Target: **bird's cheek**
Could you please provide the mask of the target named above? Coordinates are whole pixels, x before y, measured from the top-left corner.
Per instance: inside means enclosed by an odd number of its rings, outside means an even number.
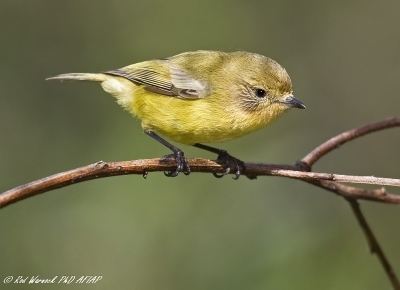
[[[288,110],[290,108],[286,105],[281,103],[272,103],[267,109],[271,115],[277,116]]]

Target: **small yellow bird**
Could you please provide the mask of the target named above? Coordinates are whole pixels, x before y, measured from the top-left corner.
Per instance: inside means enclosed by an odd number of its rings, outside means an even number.
[[[55,80],[80,80],[100,82],[103,89],[115,97],[117,103],[141,120],[142,127],[145,133],[171,150],[178,166],[175,171],[166,172],[166,176],[176,176],[181,172],[189,175],[190,169],[182,151],[157,134],[164,135],[177,142],[191,145],[218,154],[218,161],[226,167],[226,173],[234,171],[237,179],[244,164],[223,150],[208,146],[200,143],[219,142],[235,138],[266,126],[273,120],[291,107],[304,109],[305,105],[294,97],[291,80],[285,69],[272,59],[258,54],[240,51],[230,53],[215,51],[195,51],[182,53],[165,59],[158,59],[137,63],[121,68],[101,73],[71,73],[58,75],[48,79]]]

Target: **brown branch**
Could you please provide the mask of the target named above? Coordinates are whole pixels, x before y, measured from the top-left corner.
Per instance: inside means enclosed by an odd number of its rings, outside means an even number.
[[[374,200],[377,195],[387,196],[386,188],[371,190],[367,190],[336,183],[337,182],[324,181],[316,181],[309,182],[315,185],[331,191],[343,196],[348,202],[364,234],[369,246],[371,253],[377,256],[388,278],[392,285],[393,289],[400,290],[400,282],[394,271],[381,246],[364,215],[357,200],[361,198],[355,196],[360,195],[364,199],[368,199],[368,194]],[[394,117],[382,121],[365,125],[365,126],[346,131],[328,140],[314,149],[296,164],[300,167],[311,170],[313,164],[326,154],[337,148],[347,142],[370,133],[381,130],[400,126],[400,118]]]
[[[359,204],[357,200],[352,199],[348,199],[348,201],[356,218],[366,237],[370,250],[372,254],[376,254],[392,285],[394,290],[400,290],[400,282],[395,273],[393,268],[387,258],[383,250],[374,234],[365,217],[364,216]]]
[[[317,161],[322,157],[333,150],[350,141],[362,136],[378,131],[391,128],[398,127],[400,126],[400,117],[391,117],[379,122],[371,123],[361,127],[352,129],[339,134],[337,136],[333,137],[317,147],[305,156],[302,161],[310,167]]]
[[[400,195],[387,192],[384,188],[369,190],[340,183],[358,183],[395,186],[400,186],[400,179],[384,178],[369,176],[357,176],[315,172],[311,172],[312,165],[322,157],[345,143],[367,134],[381,130],[400,126],[400,117],[395,117],[378,122],[370,124],[344,132],[328,140],[314,149],[295,165],[285,165],[265,164],[245,163],[243,174],[251,177],[260,176],[278,176],[299,179],[332,192],[343,197],[349,202],[370,246],[371,252],[377,255],[394,289],[400,290],[399,281],[394,271],[367,222],[356,200],[367,200],[395,204],[400,204]],[[164,159],[146,159],[141,160],[114,162],[105,162],[101,161],[93,164],[43,178],[14,188],[0,194],[0,208],[37,194],[80,182],[98,178],[131,174],[143,174],[147,172],[175,170],[176,164],[174,160]],[[192,172],[222,173],[225,169],[217,162],[205,159],[192,159],[188,161]]]
[[[85,181],[100,178],[119,175],[138,174],[143,174],[144,172],[165,171],[173,170],[176,165],[175,161],[170,159],[145,159],[140,160],[113,162],[106,162],[102,161],[82,167],[43,178],[17,187],[0,194],[0,207],[6,206],[18,201],[37,194],[58,188]],[[267,164],[245,163],[245,169],[243,174],[251,176],[277,176],[303,180],[334,192],[347,198],[362,199],[382,202],[387,203],[400,204],[400,195],[396,195],[378,190],[373,191],[369,190],[359,189],[347,190],[351,187],[343,187],[337,182],[326,183],[326,181],[334,181],[338,175],[326,173],[298,171],[295,166]],[[187,160],[192,172],[223,173],[225,169],[219,164],[214,161],[199,158]],[[368,177],[347,176],[351,178],[343,178],[344,174],[336,181],[349,180],[368,180]]]
[[[384,187],[379,188],[370,190],[357,187],[349,186],[344,184],[340,184],[336,182],[320,180],[316,181],[307,181],[307,182],[337,194],[347,199],[364,200],[374,201],[392,204],[399,204],[400,195],[387,192]]]

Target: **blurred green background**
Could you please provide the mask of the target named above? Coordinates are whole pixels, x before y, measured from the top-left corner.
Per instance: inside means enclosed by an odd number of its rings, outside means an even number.
[[[123,160],[156,157],[169,153],[141,132],[140,125],[118,106],[97,84],[45,82],[46,77],[65,72],[93,72],[116,68],[146,59],[166,57],[184,51],[203,49],[252,51],[272,57],[281,63],[291,75],[297,96],[307,104],[307,111],[294,110],[268,128],[221,146],[243,160],[277,163],[292,163],[327,138],[343,130],[399,114],[400,38],[399,1],[302,1],[286,0],[264,1],[161,1],[50,1],[1,0],[0,5],[1,56],[0,75],[0,191],[51,174],[101,160]],[[219,180],[206,173],[167,179],[162,173],[153,173],[145,180],[139,176],[112,177],[79,184],[37,196],[0,210],[0,276],[39,275],[46,277],[57,275],[103,275],[103,280],[94,285],[72,285],[69,289],[150,289],[158,290],[217,289],[389,289],[390,285],[376,258],[369,254],[366,242],[347,204],[340,198],[304,183],[285,179],[266,177],[251,182],[245,178],[235,181],[228,177]],[[399,177],[399,155],[400,135],[398,130],[388,130],[354,141],[321,160],[315,170],[341,173]],[[400,273],[400,256],[399,207],[363,202],[366,214],[396,269]],[[215,157],[199,150],[183,147],[189,157]],[[44,286],[0,284],[0,288],[40,289]],[[57,289],[57,284],[46,288]]]

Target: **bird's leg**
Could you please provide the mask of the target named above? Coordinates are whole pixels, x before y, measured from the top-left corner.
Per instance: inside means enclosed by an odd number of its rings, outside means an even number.
[[[231,155],[225,150],[220,149],[212,147],[207,145],[197,143],[192,146],[211,152],[218,154],[217,161],[219,163],[224,167],[226,171],[225,172],[221,174],[217,173],[213,173],[214,177],[220,178],[232,172],[235,174],[234,179],[238,179],[244,169],[244,162],[236,158]],[[250,176],[247,177],[251,178]]]
[[[170,149],[173,153],[164,157],[168,158],[172,157],[176,160],[177,167],[175,171],[172,171],[164,172],[165,175],[169,177],[175,177],[181,172],[182,172],[186,175],[190,174],[190,168],[188,165],[184,155],[184,152],[178,148],[168,142],[153,131],[149,130],[144,130],[145,134],[146,134],[166,147]]]

